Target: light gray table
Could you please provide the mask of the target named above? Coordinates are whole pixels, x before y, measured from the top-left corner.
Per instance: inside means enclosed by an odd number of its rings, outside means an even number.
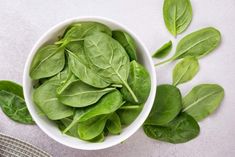
[[[21,125],[10,120],[0,111],[0,131],[31,143],[39,147],[57,157],[89,157],[93,156],[100,157],[137,157],[200,157],[204,156],[209,157],[231,157],[235,155],[235,72],[235,0],[192,0],[194,17],[190,26],[186,32],[182,35],[178,36],[177,40],[181,38],[188,33],[205,26],[216,26],[221,32],[223,37],[223,41],[220,47],[212,54],[200,60],[201,70],[194,80],[189,83],[180,86],[184,94],[195,85],[201,83],[219,83],[225,88],[226,96],[221,106],[217,112],[199,124],[201,128],[200,136],[194,140],[184,144],[173,145],[152,140],[146,137],[141,129],[124,143],[108,149],[96,151],[84,151],[72,149],[62,145],[51,139],[36,126]],[[174,40],[164,26],[162,15],[162,6],[163,0],[69,0],[0,0],[0,79],[7,79],[17,81],[21,84],[24,65],[31,48],[39,37],[48,29],[59,22],[68,18],[73,17],[87,15],[94,15],[108,17],[118,21],[124,24],[134,31],[145,43],[151,52],[170,39]],[[158,83],[171,83],[171,70],[174,63],[157,68],[157,73]]]

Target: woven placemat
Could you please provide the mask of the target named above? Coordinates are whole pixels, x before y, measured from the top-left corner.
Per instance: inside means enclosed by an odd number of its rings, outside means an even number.
[[[0,133],[0,157],[52,157],[52,156],[45,152],[28,143],[24,142],[20,140],[4,134]]]

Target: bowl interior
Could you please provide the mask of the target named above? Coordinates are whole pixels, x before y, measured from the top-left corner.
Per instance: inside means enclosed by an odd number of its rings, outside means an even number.
[[[147,49],[146,48],[136,35],[129,30],[127,28],[116,22],[108,19],[97,17],[82,17],[78,18],[70,19],[58,24],[52,28],[41,37],[35,45],[29,55],[25,66],[23,82],[25,100],[30,113],[37,124],[46,134],[55,140],[63,144],[73,148],[88,150],[93,150],[106,148],[120,143],[125,140],[139,129],[148,115],[151,109],[154,99],[156,91],[156,79],[154,67],[153,63]],[[133,123],[122,130],[122,134],[114,136],[110,135],[111,136],[106,137],[105,141],[101,143],[92,143],[84,141],[62,134],[55,123],[47,119],[45,116],[38,114],[38,110],[32,100],[32,94],[33,90],[32,83],[33,83],[29,76],[29,69],[32,59],[38,48],[39,48],[45,44],[52,43],[57,40],[59,35],[61,35],[67,26],[75,22],[79,22],[80,21],[94,21],[102,23],[110,27],[112,30],[117,29],[123,30],[129,33],[133,37],[136,42],[137,46],[137,50],[138,60],[148,71],[151,77],[151,89],[150,94],[146,102],[142,111]]]

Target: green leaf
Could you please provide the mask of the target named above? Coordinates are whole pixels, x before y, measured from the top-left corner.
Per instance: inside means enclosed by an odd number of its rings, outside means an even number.
[[[172,48],[172,41],[170,41],[166,43],[155,52],[152,56],[154,58],[163,58],[167,56],[170,52]]]
[[[46,114],[49,119],[53,120],[57,120],[65,118],[70,116],[73,115],[73,108],[66,106],[59,102],[58,98],[57,97],[56,91],[60,84],[60,81],[58,80],[51,80],[46,82],[38,88],[33,92],[33,99],[36,105]]]
[[[129,125],[130,124],[137,118],[139,114],[142,110],[144,104],[136,105],[129,102],[126,102],[124,105],[117,110],[117,114],[118,114],[120,118],[121,124],[125,125]]]
[[[186,57],[180,62],[176,65],[173,71],[173,85],[176,86],[183,83],[187,82],[193,79],[196,74],[198,73],[199,69],[199,64],[197,58],[193,57]]]
[[[78,124],[78,131],[79,137],[83,140],[89,140],[93,139],[102,133],[104,129],[106,122],[109,116],[110,115],[101,115],[97,117],[93,117],[93,118],[86,121],[82,122]]]
[[[79,120],[79,122],[85,121],[96,116],[100,115],[109,114],[116,111],[119,108],[123,105],[123,102],[121,93],[117,90],[113,91],[114,92],[109,93],[103,97],[93,106],[93,105],[89,107],[81,117]]]
[[[0,93],[0,105],[2,109],[3,112],[11,119],[17,122],[25,124],[34,124],[34,122],[28,110],[24,100],[23,98],[13,93],[7,91],[1,90]],[[10,89],[9,87],[8,89]]]
[[[170,85],[166,85],[160,85],[157,87],[157,91],[154,103],[151,111],[146,121],[145,120],[145,124],[152,125],[163,125],[168,123],[174,119],[179,113],[182,107],[182,99],[180,91],[177,87]]]
[[[130,61],[135,60],[137,60],[136,49],[136,45],[134,39],[126,32],[119,30],[114,30],[116,31],[112,31],[112,37],[116,40],[123,46],[127,53],[130,59]]]
[[[145,134],[149,137],[158,140],[168,142],[176,144],[177,143],[184,143],[189,141],[193,139],[199,135],[200,129],[200,128],[196,121],[189,115],[185,113],[181,113],[172,121],[167,124],[162,126],[154,125],[145,125],[143,126]]]
[[[106,127],[111,134],[115,135],[120,134],[122,129],[121,124],[120,118],[119,117],[117,113],[115,112],[112,114],[111,114],[107,120],[106,125]]]
[[[79,80],[75,80],[77,81],[72,82],[58,95],[59,101],[66,105],[73,107],[83,107],[91,105],[95,103],[104,95],[116,89],[114,88],[107,88],[101,89],[90,86],[86,84]]]
[[[69,26],[67,30],[65,32],[64,36],[62,40],[56,43],[56,44],[60,44],[63,43],[63,45],[66,45],[71,42],[76,41],[80,41],[84,39],[84,37],[85,37],[97,32],[101,32],[106,33],[106,34],[111,36],[112,34],[111,30],[105,25],[102,24],[97,22],[77,22],[79,23],[75,23]]]
[[[0,91],[4,90],[5,91],[16,95],[24,99],[23,90],[22,86],[14,82],[6,80],[1,80],[0,83]]]
[[[65,62],[64,49],[59,47],[55,45],[48,45],[39,49],[36,53],[32,61],[30,69],[30,77],[35,80],[38,79],[43,78],[50,77],[57,74],[58,73],[64,68]],[[55,65],[56,62],[56,67]]]
[[[194,32],[186,36],[182,39],[180,41],[177,46],[175,55],[169,59],[166,60],[162,62],[156,64],[156,66],[159,65],[175,60],[189,56],[193,56],[199,58],[203,57],[207,55],[211,52],[216,48],[217,48],[221,40],[221,36],[219,31],[216,29],[212,27],[207,27]]]
[[[172,35],[176,36],[176,35],[181,33],[186,30],[190,23],[191,23],[192,17],[192,7],[190,1],[191,0],[165,0],[164,2],[163,11],[163,15],[165,23],[166,26],[168,30]]]
[[[83,82],[95,87],[100,88],[104,88],[110,85],[108,84],[110,83],[105,82],[102,78],[97,75],[97,71],[96,71],[90,67],[89,62],[85,54],[82,43],[77,42],[71,42],[71,43],[67,45],[66,50],[68,53],[68,58],[70,67],[72,72]]]
[[[92,64],[92,68],[99,72],[97,73],[100,77],[104,78],[107,82],[115,84],[120,84],[125,86],[131,94],[136,103],[138,100],[135,94],[130,87],[127,82],[127,80],[129,72],[129,58],[123,47],[115,40],[111,37],[103,33],[96,33],[92,35],[87,37],[86,37],[84,41],[84,45],[85,51],[89,60]]]
[[[148,98],[151,87],[151,82],[149,74],[147,70],[141,65],[135,61],[132,61],[130,65],[130,71],[128,79],[128,81],[127,81],[130,87],[135,94],[138,100],[138,103],[144,103],[147,99]],[[124,99],[133,103],[135,103],[135,101],[132,97],[130,93],[126,87],[124,87],[121,89],[121,93],[123,94]]]
[[[65,118],[61,119],[58,126],[61,131],[62,131],[72,123],[72,119],[68,118]],[[70,128],[68,132],[66,132],[67,135],[72,136],[78,138],[79,136],[77,131],[78,129],[78,125],[74,125],[74,126]]]
[[[105,138],[104,133],[103,131],[101,134],[100,134],[94,138],[90,140],[87,141],[91,142],[95,143],[94,142],[96,143],[103,142]]]
[[[193,88],[183,99],[183,112],[186,112],[196,119],[197,121],[201,121],[202,120],[212,113],[218,108],[222,101],[224,97],[224,89],[220,86],[216,84],[202,84]]]

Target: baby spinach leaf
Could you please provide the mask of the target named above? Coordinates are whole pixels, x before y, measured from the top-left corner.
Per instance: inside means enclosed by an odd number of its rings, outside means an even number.
[[[186,57],[180,62],[176,65],[173,71],[173,85],[176,86],[183,83],[187,82],[193,79],[194,76],[198,73],[199,69],[199,64],[197,58],[193,57]]]
[[[138,100],[138,103],[144,103],[147,99],[148,98],[151,87],[151,82],[149,74],[147,70],[141,65],[135,61],[132,61],[130,64],[130,70],[128,79],[128,83],[130,87],[135,94]],[[124,87],[121,89],[121,93],[123,94],[124,99],[133,103],[135,103],[135,101],[126,87]]]
[[[183,112],[186,112],[196,119],[197,121],[201,121],[202,120],[212,113],[218,108],[222,101],[224,97],[224,89],[220,86],[216,84],[202,84],[193,88],[183,99]]]
[[[106,82],[102,79],[102,78],[98,76],[96,71],[94,69],[90,68],[87,58],[84,51],[83,46],[81,43],[75,42],[71,42],[71,43],[67,45],[66,50],[68,53],[69,64],[71,68],[71,71],[82,81],[92,86],[99,88],[104,88],[108,86],[110,84]]]
[[[63,118],[62,120],[61,118],[59,125],[58,126],[61,131],[62,131],[72,123],[72,119],[68,118]],[[77,137],[79,137],[78,133],[77,129],[78,131],[78,125],[75,125],[69,129],[67,133],[66,131],[66,134],[71,136],[79,138]]]
[[[142,110],[144,104],[136,105],[133,104],[129,102],[126,102],[125,104],[116,111],[119,116],[121,123],[121,124],[126,125],[128,125],[132,123],[137,117]]]
[[[74,115],[72,120],[71,121],[68,125],[64,125],[67,126],[61,131],[64,133],[65,133],[70,130],[74,130],[72,129],[75,128],[77,126],[78,122],[81,117],[85,112],[85,109],[81,108],[83,109],[76,109],[76,111]]]
[[[49,119],[53,120],[57,120],[65,118],[70,116],[73,115],[73,108],[66,106],[59,102],[58,98],[57,97],[56,91],[60,84],[60,81],[58,80],[51,80],[46,82],[34,91],[33,95],[33,99],[36,105],[46,114]]]
[[[193,56],[199,58],[205,56],[211,52],[216,48],[217,48],[221,40],[221,36],[219,31],[216,29],[212,27],[207,27],[194,32],[186,36],[182,39],[180,41],[177,46],[175,55],[169,59],[166,60],[162,62],[156,64],[156,65],[160,65],[165,63],[171,61],[186,57],[187,56]]]
[[[107,120],[106,125],[106,127],[110,133],[116,135],[121,133],[121,128],[122,130],[121,123],[120,119],[117,113],[115,112],[112,114],[111,114]]]
[[[129,72],[129,58],[124,49],[118,42],[111,37],[103,33],[96,33],[92,35],[85,38],[84,43],[85,52],[87,53],[88,58],[92,64],[94,69],[98,71],[98,75],[106,80],[106,82],[124,85],[131,94],[135,102],[139,102],[135,94],[130,87],[127,82],[127,80]]]
[[[84,108],[80,108],[76,109],[75,115],[74,115],[72,123],[62,132],[65,133],[71,128],[79,122],[85,121],[94,117],[101,115],[109,114],[116,111],[123,103],[122,102],[122,97],[119,91],[115,90],[115,91],[108,94],[101,98],[101,100],[94,105]]]
[[[47,45],[47,46],[40,48],[36,53],[32,61],[30,69],[30,77],[35,80],[38,79],[43,78],[50,77],[58,73],[64,68],[65,62],[64,49],[59,47],[55,45]],[[56,62],[56,67],[55,65]]]
[[[96,137],[102,133],[104,129],[106,122],[109,116],[110,115],[101,115],[97,117],[93,117],[93,118],[86,121],[82,122],[78,124],[78,133],[80,138],[84,140],[90,140]]]
[[[180,91],[177,87],[170,85],[166,85],[168,84],[164,85],[160,85],[157,87],[157,91],[153,107],[146,121],[145,120],[145,124],[150,125],[163,125],[168,123],[174,119],[179,113],[182,107],[182,100]]]
[[[200,132],[200,128],[196,121],[189,115],[185,113],[180,113],[175,119],[168,123],[162,126],[154,125],[145,125],[143,126],[145,134],[149,137],[158,140],[168,142],[176,144],[177,143],[183,143],[191,140],[198,136],[199,132]]]
[[[127,53],[130,59],[130,61],[135,60],[137,60],[136,49],[136,45],[134,39],[126,32],[119,30],[114,30],[116,31],[112,31],[112,37],[116,40],[123,46]]]
[[[117,90],[116,90],[112,92],[107,94],[100,99],[95,105],[90,106],[84,114],[80,117],[79,122],[85,121],[96,116],[100,115],[109,114],[114,112],[123,105],[123,102],[121,93]]]
[[[178,34],[179,34],[186,30],[186,29],[189,25],[192,19],[192,7],[190,1],[191,0],[165,0],[164,2],[163,11],[163,15],[165,23],[166,26],[170,33],[175,36]]]
[[[63,43],[63,45],[67,45],[70,42],[76,41],[80,41],[84,39],[85,36],[88,36],[96,32],[101,32],[106,33],[106,34],[111,36],[112,34],[111,30],[105,25],[102,24],[97,22],[81,22],[73,24],[72,25],[68,27],[68,29],[65,34],[62,40],[56,43],[58,44]]]
[[[2,109],[3,112],[11,119],[17,122],[27,124],[34,124],[34,122],[28,110],[24,100],[23,98],[19,96],[14,93],[8,92],[9,91],[13,89],[15,87],[11,88],[10,87],[5,89],[11,89],[7,91],[1,90],[0,93],[0,105]],[[9,83],[10,82],[4,82],[5,85]],[[21,87],[17,85],[16,88]],[[12,83],[11,81],[10,85]]]
[[[103,131],[101,134],[90,140],[87,141],[95,143],[94,142],[96,143],[99,142],[103,142],[105,138],[104,133]]]
[[[171,50],[172,48],[172,41],[170,41],[166,43],[155,52],[152,56],[154,58],[163,58],[167,56]]]
[[[59,101],[66,105],[74,107],[83,107],[91,105],[95,103],[104,95],[116,89],[114,88],[107,88],[101,89],[90,86],[86,84],[79,80],[72,82],[58,95]]]
[[[0,91],[4,90],[5,91],[16,95],[22,98],[24,98],[23,91],[23,90],[22,86],[14,82],[6,80],[1,80],[0,83]]]

